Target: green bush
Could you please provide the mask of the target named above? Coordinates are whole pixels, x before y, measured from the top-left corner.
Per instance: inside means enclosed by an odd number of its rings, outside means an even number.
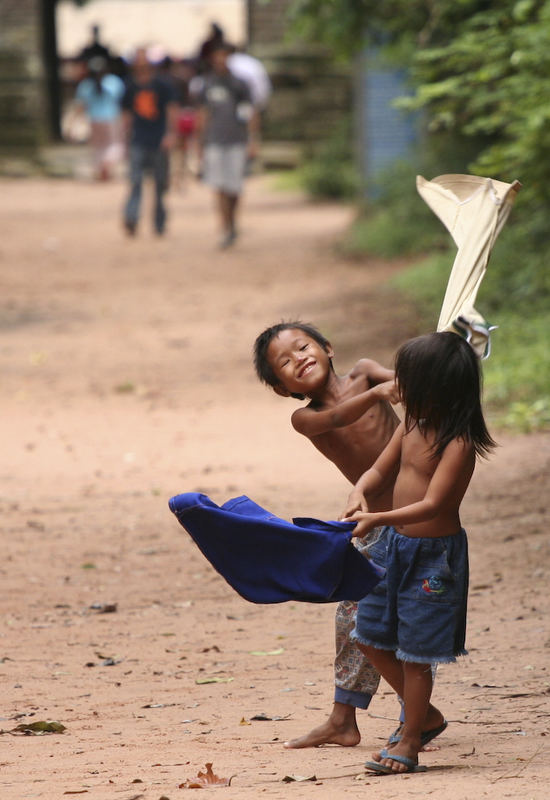
[[[413,255],[444,247],[448,237],[440,223],[425,203],[421,199],[416,190],[416,171],[410,162],[399,162],[378,175],[376,183],[376,201],[364,202],[357,217],[344,237],[341,247],[344,254],[354,257],[370,254],[385,258]],[[433,174],[427,167],[425,173]],[[414,162],[417,168],[420,161]]]
[[[550,300],[550,272],[547,265],[547,218],[535,215],[529,216],[529,209],[520,207],[521,193],[518,199],[519,208],[512,211],[512,218],[501,234],[492,253],[486,276],[480,289],[479,297],[484,309],[490,314],[515,308],[525,308],[526,314],[548,312]]]
[[[351,161],[340,161],[320,155],[307,163],[300,169],[301,183],[308,194],[317,199],[328,199],[349,200],[357,198],[358,184],[356,172]]]
[[[484,384],[484,397],[489,410],[498,425],[516,430],[527,431],[550,427],[550,350],[548,343],[550,336],[550,320],[545,310],[534,312],[535,304],[521,313],[521,304],[508,303],[508,308],[493,308],[489,314],[481,292],[476,307],[498,327],[491,335],[492,345],[492,355],[483,362]],[[447,256],[439,255],[422,261],[406,270],[393,279],[392,284],[414,302],[427,331],[435,329],[455,251],[450,250]],[[490,266],[486,278],[486,284],[492,272]]]
[[[357,199],[360,186],[358,176],[353,157],[352,134],[351,118],[346,117],[322,144],[317,147],[316,151],[307,158],[299,171],[302,187],[313,197],[319,199]]]
[[[537,427],[544,427],[550,424],[550,352],[547,345],[550,329],[547,314],[524,315],[511,311],[497,316],[494,321],[500,326],[492,335],[492,354],[484,363],[484,383],[487,402],[498,412],[498,420],[505,425],[525,430]]]
[[[492,335],[493,353],[484,363],[485,397],[489,411],[500,425],[526,431],[550,426],[550,349],[547,344],[550,338],[550,271],[546,265],[547,239],[547,219],[544,209],[533,209],[529,202],[522,205],[521,192],[510,220],[496,242],[475,306],[490,322],[500,326]],[[342,244],[342,251],[354,257],[372,255],[390,258],[432,252],[392,279],[392,285],[413,301],[425,331],[435,330],[449,275],[456,255],[456,247],[438,219],[417,195],[411,169],[402,164],[386,176],[382,195],[376,206],[364,209],[349,229]],[[437,174],[437,170],[425,171],[427,178]]]
[[[352,224],[344,236],[340,246],[343,253],[351,257],[360,257],[368,254],[384,258],[393,258],[420,254],[441,245],[442,239],[440,232],[431,223],[419,214],[411,215],[396,209],[382,208],[378,210],[361,212]]]
[[[420,318],[425,321],[427,331],[435,330],[454,257],[455,252],[450,249],[446,252],[423,259],[399,274],[392,280],[392,284],[411,299],[417,308]]]

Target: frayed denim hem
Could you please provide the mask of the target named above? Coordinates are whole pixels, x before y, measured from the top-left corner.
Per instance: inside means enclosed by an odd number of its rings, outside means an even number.
[[[430,657],[426,656],[419,656],[406,653],[400,649],[396,649],[396,658],[403,662],[426,664],[433,666],[440,664],[448,664],[457,662],[457,657],[468,655],[468,650],[463,650],[451,656],[434,656]]]
[[[372,647],[376,649],[392,651],[396,651],[398,647],[397,643],[394,645],[383,645],[378,642],[360,637],[354,629],[350,636],[350,640],[354,642],[359,645],[362,645]]]

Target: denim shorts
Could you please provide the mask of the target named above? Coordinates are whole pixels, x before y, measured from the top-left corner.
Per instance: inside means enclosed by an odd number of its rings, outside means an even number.
[[[431,664],[455,662],[457,656],[466,654],[465,643],[468,578],[468,549],[466,533],[463,529],[453,536],[416,538],[404,536],[391,527],[385,527],[377,540],[369,545],[369,554],[374,563],[386,570],[385,578],[358,604],[356,626],[351,637],[358,642],[380,649],[395,651],[396,657],[403,661]]]

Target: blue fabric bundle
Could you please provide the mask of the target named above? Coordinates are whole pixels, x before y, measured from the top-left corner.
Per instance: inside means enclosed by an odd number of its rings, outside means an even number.
[[[306,518],[295,518],[292,523],[275,516],[245,496],[234,498],[219,507],[203,493],[184,493],[171,498],[168,506],[211,564],[242,597],[254,603],[277,603],[289,600],[311,602],[357,601],[369,593],[384,574],[351,544],[351,532],[356,524],[352,522],[327,522]]]

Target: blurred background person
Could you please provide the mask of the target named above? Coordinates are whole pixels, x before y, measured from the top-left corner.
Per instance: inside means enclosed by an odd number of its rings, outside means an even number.
[[[228,57],[227,64],[232,74],[244,81],[249,87],[252,102],[257,114],[257,137],[259,141],[261,129],[262,116],[266,109],[272,92],[272,84],[266,69],[258,58],[252,56],[241,49],[233,48]],[[253,157],[249,152],[245,172],[246,176],[251,174],[254,168],[254,162],[259,150],[258,146]]]
[[[196,126],[196,111],[190,89],[190,83],[195,74],[195,67],[191,59],[183,59],[172,63],[171,72],[175,85],[179,105],[177,129],[177,142],[175,150],[175,161],[173,173],[175,185],[179,188],[183,187],[188,175],[196,171],[190,167],[190,158]]]
[[[251,98],[254,105],[259,112],[263,112],[267,107],[272,91],[272,85],[268,73],[261,61],[257,58],[247,53],[242,49],[232,48],[227,60],[227,64],[231,72],[237,77],[244,81],[248,86],[251,94]]]
[[[101,57],[107,62],[109,62],[111,55],[109,48],[100,41],[100,25],[94,24],[91,28],[91,42],[82,49],[77,57],[78,60],[86,64],[96,57]]]
[[[80,81],[77,87],[75,97],[67,116],[66,124],[69,137],[78,120],[79,115],[85,113],[90,123],[90,141],[94,174],[96,180],[107,180],[112,176],[113,170],[122,157],[123,152],[121,122],[121,102],[125,89],[124,83],[119,76],[109,73],[107,58],[96,54],[87,64],[87,77]]]
[[[197,128],[197,148],[202,179],[215,189],[222,231],[220,246],[223,250],[232,245],[237,237],[236,216],[248,157],[254,157],[257,151],[258,113],[254,107],[248,85],[230,72],[227,62],[232,46],[221,43],[210,54],[211,69],[204,77],[204,85],[198,99]]]
[[[216,22],[211,22],[209,34],[206,39],[202,42],[197,55],[197,59],[196,70],[199,75],[209,71],[211,68],[211,55],[216,49],[224,43],[225,40],[223,28]]]
[[[124,210],[124,225],[129,235],[135,234],[139,220],[143,177],[147,172],[153,176],[155,194],[153,216],[154,231],[159,235],[164,234],[167,216],[164,201],[164,195],[168,187],[169,173],[169,151],[175,146],[177,135],[178,105],[173,82],[157,74],[144,48],[136,50],[132,66],[132,74],[122,101],[125,138],[128,144],[130,192]]]

